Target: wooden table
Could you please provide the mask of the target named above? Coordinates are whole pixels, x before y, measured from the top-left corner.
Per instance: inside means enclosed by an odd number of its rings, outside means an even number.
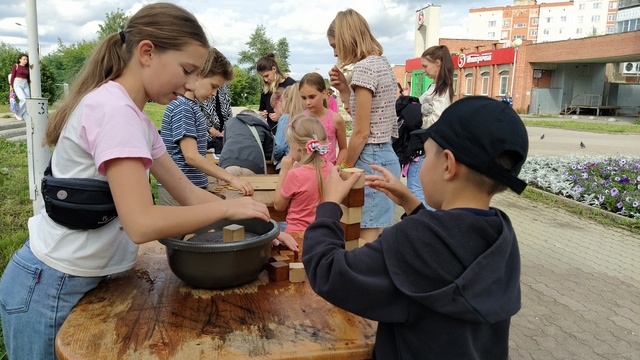
[[[371,357],[376,329],[375,322],[356,316],[331,305],[315,294],[307,283],[269,282],[266,270],[255,280],[242,286],[225,290],[208,290],[192,288],[177,278],[168,267],[164,246],[157,242],[141,245],[137,263],[132,270],[105,280],[95,289],[85,295],[66,320],[56,338],[56,349],[59,359],[308,359],[367,359]],[[210,271],[216,271],[213,263]]]

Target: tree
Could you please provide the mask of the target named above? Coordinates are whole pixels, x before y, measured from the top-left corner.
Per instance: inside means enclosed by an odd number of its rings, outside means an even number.
[[[238,66],[234,64],[234,79],[229,83],[231,98],[231,103],[235,106],[245,106],[259,103],[260,91],[261,88],[259,79],[255,76],[250,75]],[[257,92],[255,88],[259,89]]]
[[[58,49],[46,57],[45,60],[54,72],[55,76],[56,82],[61,84],[66,83],[71,83],[98,43],[95,41],[84,41],[67,46],[63,44],[61,39],[58,39]]]
[[[244,70],[251,75],[256,74],[256,64],[259,58],[270,53],[275,53],[280,70],[284,72],[289,72],[289,66],[288,62],[289,54],[289,45],[287,39],[284,37],[280,39],[275,44],[266,34],[266,28],[262,25],[258,25],[247,43],[248,49],[240,51],[239,55],[238,64],[245,65]]]
[[[111,34],[124,30],[128,22],[130,17],[126,15],[122,9],[117,8],[117,10],[109,13],[105,13],[106,19],[104,23],[99,25],[99,29],[97,32],[98,36],[98,40],[102,40],[105,37]]]

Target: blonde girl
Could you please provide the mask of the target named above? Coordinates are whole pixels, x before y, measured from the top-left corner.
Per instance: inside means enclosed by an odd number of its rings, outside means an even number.
[[[175,4],[155,3],[143,7],[131,17],[124,31],[109,35],[99,44],[78,75],[69,98],[51,118],[48,124],[45,143],[55,147],[51,162],[53,176],[59,178],[89,178],[108,181],[118,216],[112,221],[94,230],[72,230],[50,219],[41,201],[41,212],[29,219],[29,240],[13,255],[0,280],[0,310],[5,344],[9,359],[56,359],[54,342],[56,334],[71,310],[85,293],[97,286],[104,277],[130,269],[135,263],[139,244],[162,238],[186,234],[220,219],[270,218],[266,206],[247,197],[224,201],[191,183],[170,158],[154,125],[143,112],[145,104],[151,99],[161,104],[167,104],[182,94],[195,88],[195,78],[205,61],[209,47],[206,35],[195,17]],[[185,206],[180,207],[154,206],[150,188],[148,170],[161,181],[172,196]]]
[[[391,136],[397,137],[397,121],[395,109],[397,82],[390,64],[382,55],[383,49],[379,42],[373,36],[366,20],[352,8],[338,13],[327,30],[328,41],[338,59],[338,63],[329,73],[331,85],[339,91],[343,103],[348,104],[353,122],[353,132],[350,138],[345,159],[340,165],[343,168],[355,167],[364,169],[366,174],[376,174],[370,165],[377,165],[387,169],[396,176],[400,177],[400,167],[398,159],[391,145]],[[384,194],[366,186],[361,229],[361,238],[369,242],[375,240],[384,228],[392,225],[396,205]],[[340,69],[352,65],[352,71],[349,82]]]
[[[282,107],[282,115],[279,119],[278,123],[281,125],[277,130],[275,137],[275,141],[273,157],[274,161],[278,162],[277,168],[279,169],[280,165],[279,163],[284,156],[288,154],[289,150],[289,146],[285,138],[285,134],[289,120],[304,111],[304,105],[299,91],[299,87],[294,84],[287,87],[284,92],[281,105]]]
[[[326,159],[333,164],[339,164],[343,162],[347,152],[346,127],[344,120],[341,115],[327,108],[328,102],[330,97],[328,94],[325,82],[321,75],[317,73],[310,73],[303,76],[299,83],[299,91],[307,112],[319,119],[325,128],[330,146],[329,152]]]
[[[263,82],[263,90],[260,99],[259,108],[259,112],[262,117],[266,119],[271,129],[273,134],[275,134],[279,118],[281,114],[275,112],[270,103],[271,96],[278,87],[285,88],[295,83],[295,80],[289,77],[284,75],[281,71],[273,53],[269,53],[258,60],[256,64],[256,69]]]
[[[282,165],[275,191],[274,208],[279,211],[287,211],[286,223],[286,233],[303,232],[315,218],[315,208],[323,198],[323,185],[324,179],[329,173],[333,165],[324,159],[329,149],[325,129],[318,119],[312,115],[306,114],[299,114],[287,125],[285,135],[290,148],[289,154],[283,158]]]

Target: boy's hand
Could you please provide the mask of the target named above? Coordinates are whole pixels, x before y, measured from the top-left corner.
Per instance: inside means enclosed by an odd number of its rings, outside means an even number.
[[[360,173],[354,173],[346,180],[342,179],[339,172],[340,170],[339,166],[334,166],[324,183],[324,202],[330,202],[341,203],[342,201],[347,195],[355,183],[362,174]]]
[[[243,179],[234,176],[229,182],[229,185],[237,189],[245,196],[249,196],[253,195],[254,191],[254,189],[251,184],[247,181]]]
[[[367,175],[365,178],[365,185],[382,192],[398,205],[405,207],[405,205],[418,201],[414,206],[418,206],[420,201],[416,198],[404,184],[387,169],[377,165],[372,165],[371,168],[376,171],[381,173],[383,175]]]
[[[292,251],[297,252],[299,251],[299,247],[297,241],[290,235],[286,233],[282,232],[280,232],[278,236],[272,243],[273,246],[277,246],[280,244],[284,244],[288,249]]]

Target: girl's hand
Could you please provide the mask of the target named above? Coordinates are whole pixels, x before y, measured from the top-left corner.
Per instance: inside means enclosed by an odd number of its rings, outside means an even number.
[[[249,196],[253,195],[254,191],[254,190],[251,184],[247,181],[234,176],[229,182],[229,185],[239,190],[245,196]]]
[[[377,165],[372,165],[371,168],[376,171],[381,173],[381,175],[367,175],[365,178],[365,185],[382,192],[398,205],[402,206],[411,200],[411,197],[415,197],[405,185],[387,169]]]
[[[348,180],[343,180],[340,175],[340,170],[339,166],[334,166],[327,177],[324,184],[324,202],[330,202],[341,203],[342,201],[347,195],[355,183],[362,174],[360,173],[356,173],[350,176]]]
[[[299,251],[299,249],[297,241],[290,235],[286,233],[282,232],[280,232],[279,236],[274,240],[272,244],[273,246],[277,246],[280,244],[284,244],[290,250],[297,252]]]
[[[254,200],[250,197],[243,197],[241,198],[224,200],[223,202],[218,202],[215,204],[220,204],[227,207],[224,219],[233,220],[238,220],[254,218],[258,218],[268,222],[271,219],[266,205],[260,202]]]
[[[266,110],[260,111],[260,116],[266,119],[267,119],[268,113],[268,111]]]
[[[345,77],[343,72],[335,65],[329,72],[329,77],[330,85],[335,88],[340,92],[342,98],[343,92],[349,92],[349,87],[347,83],[346,77]]]
[[[289,155],[287,155],[283,157],[281,161],[281,172],[288,171],[293,167],[294,162],[293,158]]]

